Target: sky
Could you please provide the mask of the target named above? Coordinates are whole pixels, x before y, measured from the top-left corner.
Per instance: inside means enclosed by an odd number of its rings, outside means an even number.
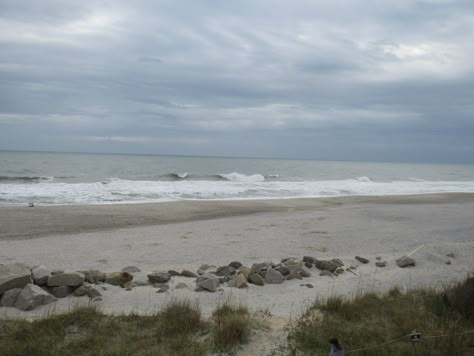
[[[290,158],[302,159],[465,163],[474,163],[474,1],[424,0],[365,1],[265,0],[252,1],[190,0],[120,1],[0,0],[0,150],[17,150]]]

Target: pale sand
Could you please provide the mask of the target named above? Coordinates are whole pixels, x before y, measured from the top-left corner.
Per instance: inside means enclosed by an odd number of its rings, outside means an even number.
[[[412,288],[420,286],[438,286],[465,278],[474,268],[474,194],[442,194],[436,195],[251,201],[183,202],[153,204],[17,208],[0,208],[0,264],[23,262],[31,266],[41,264],[53,269],[75,270],[96,269],[107,271],[120,271],[124,266],[135,265],[144,271],[136,277],[144,280],[147,271],[189,268],[195,271],[203,263],[221,265],[237,260],[248,266],[255,262],[270,261],[276,262],[285,257],[310,255],[321,259],[340,258],[347,265],[358,265],[358,277],[348,272],[335,278],[320,277],[317,270],[311,269],[312,277],[301,280],[286,281],[280,285],[253,286],[239,290],[224,286],[220,293],[194,292],[194,280],[180,277],[172,277],[170,293],[157,294],[153,287],[137,287],[130,291],[107,285],[103,301],[98,303],[104,312],[150,312],[158,308],[173,297],[184,297],[198,301],[206,315],[218,304],[229,298],[247,304],[252,310],[267,309],[277,317],[289,318],[297,316],[318,297],[326,297],[333,294],[351,296],[366,291],[383,291],[393,286]],[[56,311],[65,310],[78,303],[87,303],[87,297],[75,298],[69,297],[27,313],[11,308],[0,307],[0,315],[34,317]],[[402,269],[395,266],[395,259],[410,252],[422,244],[426,245],[413,256],[417,262],[417,267]],[[374,267],[376,255],[389,262],[386,268]],[[369,265],[359,265],[354,258],[357,254],[370,260]],[[182,281],[190,286],[184,290],[174,290],[173,286]],[[311,283],[316,288],[301,287],[301,283]],[[449,253],[454,253],[455,258],[445,257]],[[452,265],[444,264],[450,258]]]

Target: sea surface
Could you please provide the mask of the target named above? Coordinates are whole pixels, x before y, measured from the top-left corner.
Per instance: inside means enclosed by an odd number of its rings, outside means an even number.
[[[127,203],[156,202],[183,200],[224,200],[371,195],[381,196],[449,192],[474,192],[474,165],[415,164],[358,162],[295,160],[231,158],[143,155],[13,152],[0,151],[0,206],[51,205]]]

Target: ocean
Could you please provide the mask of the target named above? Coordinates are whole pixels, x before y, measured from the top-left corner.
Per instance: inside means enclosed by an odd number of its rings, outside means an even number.
[[[264,159],[143,155],[23,152],[0,151],[0,206],[55,205],[129,203],[158,202],[184,200],[226,200],[292,198],[376,195],[380,196],[450,192],[474,192],[474,165],[419,164],[359,162]]]

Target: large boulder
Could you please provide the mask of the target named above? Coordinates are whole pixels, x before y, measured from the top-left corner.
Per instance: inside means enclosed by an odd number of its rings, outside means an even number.
[[[75,287],[81,285],[85,280],[85,274],[78,272],[65,272],[59,274],[50,276],[47,283],[48,287],[52,287],[65,286]]]
[[[31,274],[33,281],[33,283],[40,286],[47,284],[49,276],[51,275],[50,271],[44,266],[42,265],[40,266],[35,267],[31,270]]]
[[[73,287],[67,286],[57,286],[59,287],[54,287],[50,288],[50,290],[51,294],[57,298],[64,298],[70,295],[73,291],[74,290]]]
[[[254,272],[259,274],[266,271],[271,265],[272,264],[268,262],[265,262],[261,263],[255,263],[251,266],[251,270]]]
[[[278,271],[274,269],[268,269],[266,273],[265,282],[268,284],[282,284],[285,279],[285,277]]]
[[[87,270],[83,272],[85,276],[85,281],[89,283],[96,284],[101,282],[105,282],[106,278],[106,273],[99,270]]]
[[[415,260],[411,258],[406,256],[402,256],[396,260],[396,263],[398,267],[403,268],[411,266],[415,266],[416,264]]]
[[[215,274],[218,276],[230,277],[236,273],[236,269],[234,267],[230,266],[222,266],[218,268],[217,269]]]
[[[247,283],[247,279],[244,274],[240,273],[238,273],[233,279],[229,281],[228,285],[231,287],[238,288],[244,288],[248,286]]]
[[[196,281],[196,285],[201,288],[209,291],[214,292],[216,291],[220,284],[219,278],[216,276],[212,274],[205,274],[205,275],[198,277]]]
[[[101,296],[101,294],[93,285],[86,283],[84,283],[84,284],[75,290],[73,294],[78,297],[87,295],[90,299]]]
[[[53,302],[57,300],[55,297],[45,291],[40,287],[36,285],[32,284],[27,284],[19,294],[17,298],[15,303],[15,307],[21,310],[31,310],[41,305],[45,305]]]
[[[148,279],[151,283],[165,283],[169,281],[171,277],[169,273],[165,272],[163,272],[155,271],[147,275]]]
[[[122,286],[122,287],[128,282],[132,281],[133,279],[133,275],[128,272],[113,272],[109,273],[106,273],[106,276],[105,283],[118,286]]]
[[[18,288],[22,288],[31,282],[31,271],[29,267],[24,264],[20,263],[16,263],[14,264],[0,265],[0,295],[2,295],[7,291],[11,289]]]
[[[248,280],[249,275],[253,272],[252,271],[249,267],[243,266],[242,266],[238,269],[238,273],[239,273],[243,274]]]
[[[260,286],[264,286],[265,284],[265,280],[259,275],[261,274],[255,273],[251,273],[248,278],[248,281],[253,284],[256,285]]]
[[[5,292],[1,298],[0,302],[0,306],[11,307],[15,305],[18,296],[21,292],[23,288],[15,288],[9,290]]]
[[[322,260],[317,260],[315,264],[316,268],[323,271],[330,271],[331,273],[335,272],[335,271],[339,266],[336,262],[332,261]]]

